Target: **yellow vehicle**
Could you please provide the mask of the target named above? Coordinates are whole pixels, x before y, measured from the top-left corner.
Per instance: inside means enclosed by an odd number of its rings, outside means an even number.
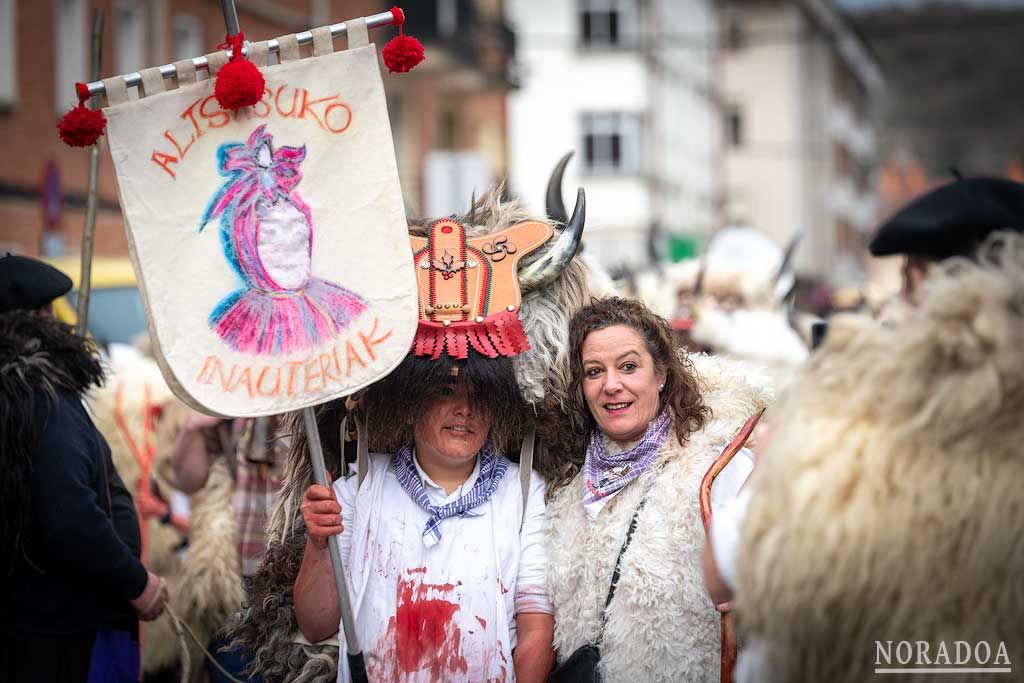
[[[144,308],[130,259],[126,257],[96,257],[93,261],[91,271],[92,288],[90,297],[88,331],[101,347],[106,348],[113,343],[130,344],[147,329]],[[74,286],[68,294],[54,302],[54,313],[57,318],[70,324],[75,324],[80,282],[80,259],[76,257],[46,259],[52,265],[68,275],[72,280]]]

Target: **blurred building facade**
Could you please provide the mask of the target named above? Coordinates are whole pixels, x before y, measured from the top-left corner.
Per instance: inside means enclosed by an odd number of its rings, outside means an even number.
[[[406,32],[424,41],[428,59],[407,75],[383,74],[403,189],[410,215],[436,216],[465,211],[472,194],[507,176],[510,190],[536,212],[543,212],[545,182],[554,164],[567,150],[577,152],[563,183],[569,209],[578,184],[588,188],[587,250],[607,266],[641,267],[653,260],[671,260],[697,253],[713,230],[737,222],[762,229],[782,246],[798,231],[805,235],[795,261],[803,280],[845,285],[864,278],[867,238],[878,217],[870,181],[877,143],[867,114],[883,83],[872,54],[830,0],[419,0],[407,6]],[[211,0],[55,0],[50,3],[0,0],[0,129],[11,149],[0,161],[0,249],[30,254],[77,253],[83,221],[88,169],[88,152],[63,146],[52,126],[73,102],[73,82],[88,80],[91,21],[96,6],[106,10],[102,73],[108,76],[211,51],[225,33],[219,5]],[[259,40],[389,9],[390,3],[374,0],[236,0],[246,37]],[[99,255],[125,255],[127,248],[109,154],[103,141],[96,250]],[[376,29],[370,36],[381,47],[395,30]],[[54,35],[48,50],[27,37]]]
[[[747,224],[767,232],[782,245],[799,233],[803,237],[795,256],[796,273],[803,282],[841,286],[863,283],[868,270],[866,245],[879,217],[872,176],[877,163],[876,134],[870,116],[871,103],[882,94],[883,82],[878,64],[845,15],[829,0],[727,0],[719,5],[723,33],[717,68],[722,116],[721,194],[719,203],[723,222]]]
[[[670,240],[685,250],[707,235],[713,226],[714,161],[717,145],[717,114],[712,91],[715,19],[714,5],[704,0],[506,0],[507,15],[517,37],[521,87],[510,95],[509,114],[511,188],[535,211],[543,211],[545,181],[556,161],[570,149],[577,152],[565,175],[565,197],[569,210],[578,184],[587,189],[586,249],[608,267],[645,265]]]
[[[405,4],[407,15],[405,31],[423,41],[428,58],[411,72],[385,80],[403,190],[409,212],[416,216],[436,217],[467,211],[472,196],[505,177],[508,171],[507,119],[506,110],[507,94],[514,85],[512,70],[516,39],[504,20],[503,0],[418,0]]]
[[[606,267],[642,267],[652,260],[678,259],[700,249],[713,230],[736,223],[764,230],[781,246],[799,232],[804,236],[796,255],[797,272],[803,281],[839,285],[861,282],[865,276],[866,242],[878,218],[872,178],[876,161],[876,135],[870,119],[871,104],[884,87],[878,64],[845,15],[829,0],[507,0],[508,17],[517,35],[521,86],[509,96],[510,176],[512,188],[536,211],[543,207],[543,180],[565,150],[579,154],[566,173],[566,200],[570,189],[580,184],[588,189],[587,247]]]
[[[94,9],[103,8],[106,16],[101,73],[106,77],[213,51],[225,34],[220,4],[209,0],[57,0],[42,3],[25,0],[0,0],[0,133],[10,146],[0,161],[0,250],[31,255],[75,254],[79,251],[88,179],[88,151],[65,147],[53,126],[74,101],[74,82],[90,80],[91,33]],[[477,149],[472,168],[482,169],[472,181],[482,184],[504,175],[506,169],[505,104],[513,46],[512,34],[502,22],[502,0],[420,0],[407,6],[406,32],[424,41],[428,59],[408,74],[382,75],[391,113],[398,164],[410,214],[424,213],[430,195],[455,196],[466,186],[458,183],[463,166],[449,162]],[[261,40],[389,10],[392,3],[375,0],[235,0],[246,39]],[[97,255],[127,255],[127,248],[111,160],[102,138],[96,245]],[[396,33],[392,28],[371,30],[370,38],[380,48]],[[53,36],[41,44],[37,36]]]

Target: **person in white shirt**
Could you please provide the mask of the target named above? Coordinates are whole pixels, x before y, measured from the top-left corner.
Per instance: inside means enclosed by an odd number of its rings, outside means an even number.
[[[358,422],[358,438],[356,475],[325,488],[311,487],[312,475],[303,426],[294,423],[288,475],[270,523],[265,561],[249,586],[247,603],[232,633],[235,642],[256,652],[251,670],[269,680],[349,680],[345,634],[339,634],[339,612],[324,539],[338,533],[353,612],[357,638],[370,681],[542,681],[552,666],[553,607],[549,604],[544,524],[546,485],[529,464],[536,444],[549,444],[546,418],[566,403],[568,377],[562,366],[565,330],[570,314],[591,298],[590,276],[575,254],[584,227],[585,201],[581,188],[571,217],[559,198],[548,212],[556,221],[537,217],[504,198],[501,185],[474,201],[466,216],[410,224],[410,243],[419,293],[417,330],[405,358],[391,373],[367,387],[356,408],[336,400],[316,410],[326,463],[336,477],[345,470],[345,441],[337,437],[341,420]],[[521,468],[504,457],[521,443]],[[560,169],[550,185],[549,198],[558,196]],[[538,456],[537,469],[543,473],[551,459]]]
[[[301,508],[309,535],[295,589],[295,613],[301,632],[314,643],[339,631],[338,601],[327,549],[327,537],[339,533],[359,638],[371,681],[544,681],[552,665],[553,612],[547,590],[547,560],[544,537],[544,481],[533,472],[524,511],[517,466],[496,450],[490,437],[493,412],[464,382],[438,392],[412,424],[413,441],[391,454],[371,454],[366,478],[357,486],[357,476],[336,480],[332,490],[314,484],[307,491]],[[340,634],[339,681],[348,680],[345,638]]]

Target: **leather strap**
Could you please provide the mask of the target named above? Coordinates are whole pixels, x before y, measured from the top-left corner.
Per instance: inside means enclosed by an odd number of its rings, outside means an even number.
[[[519,471],[523,511],[520,526],[520,532],[524,524],[527,509],[536,442],[536,429],[531,425],[523,441],[521,449],[519,465]]]
[[[269,48],[267,41],[260,41],[258,42],[250,42],[248,45],[248,51],[247,55],[249,60],[257,67],[264,67],[268,65]]]
[[[103,80],[108,106],[116,106],[124,103],[128,101],[127,88],[123,76],[115,76]]]
[[[179,87],[185,85],[194,84],[197,80],[195,65],[191,59],[185,59],[174,63],[177,81]]]
[[[208,71],[211,78],[215,77],[218,72],[228,63],[229,59],[228,55],[222,50],[216,50],[218,51],[206,55],[208,64]]]
[[[608,593],[602,614],[602,621],[596,645],[600,646],[608,617],[607,611],[616,592],[620,577],[622,559],[630,543],[637,526],[639,515],[645,505],[647,498],[647,493],[645,493],[632,517],[625,539],[617,556]]]
[[[142,69],[140,73],[142,81],[140,92],[140,97],[146,97],[166,91],[163,77],[158,67]]]
[[[348,49],[360,48],[369,45],[368,34],[368,29],[365,18],[357,18],[345,21]]]
[[[311,30],[313,38],[313,56],[321,56],[332,53],[334,50],[330,28],[326,26],[322,26]]]
[[[356,426],[357,436],[356,461],[357,469],[357,491],[368,473],[368,449],[367,430],[365,418],[361,414],[357,412],[354,417]]]

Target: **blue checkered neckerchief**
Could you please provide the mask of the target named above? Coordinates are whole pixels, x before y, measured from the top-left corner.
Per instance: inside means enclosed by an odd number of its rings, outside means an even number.
[[[477,515],[472,510],[487,501],[493,494],[508,468],[509,462],[505,457],[498,453],[491,442],[487,441],[478,453],[479,463],[479,475],[470,490],[456,500],[439,506],[431,502],[416,466],[411,445],[402,448],[392,456],[392,465],[399,483],[413,501],[431,515],[422,533],[423,542],[427,548],[433,547],[441,538],[440,525],[443,520],[457,516],[468,517]]]

